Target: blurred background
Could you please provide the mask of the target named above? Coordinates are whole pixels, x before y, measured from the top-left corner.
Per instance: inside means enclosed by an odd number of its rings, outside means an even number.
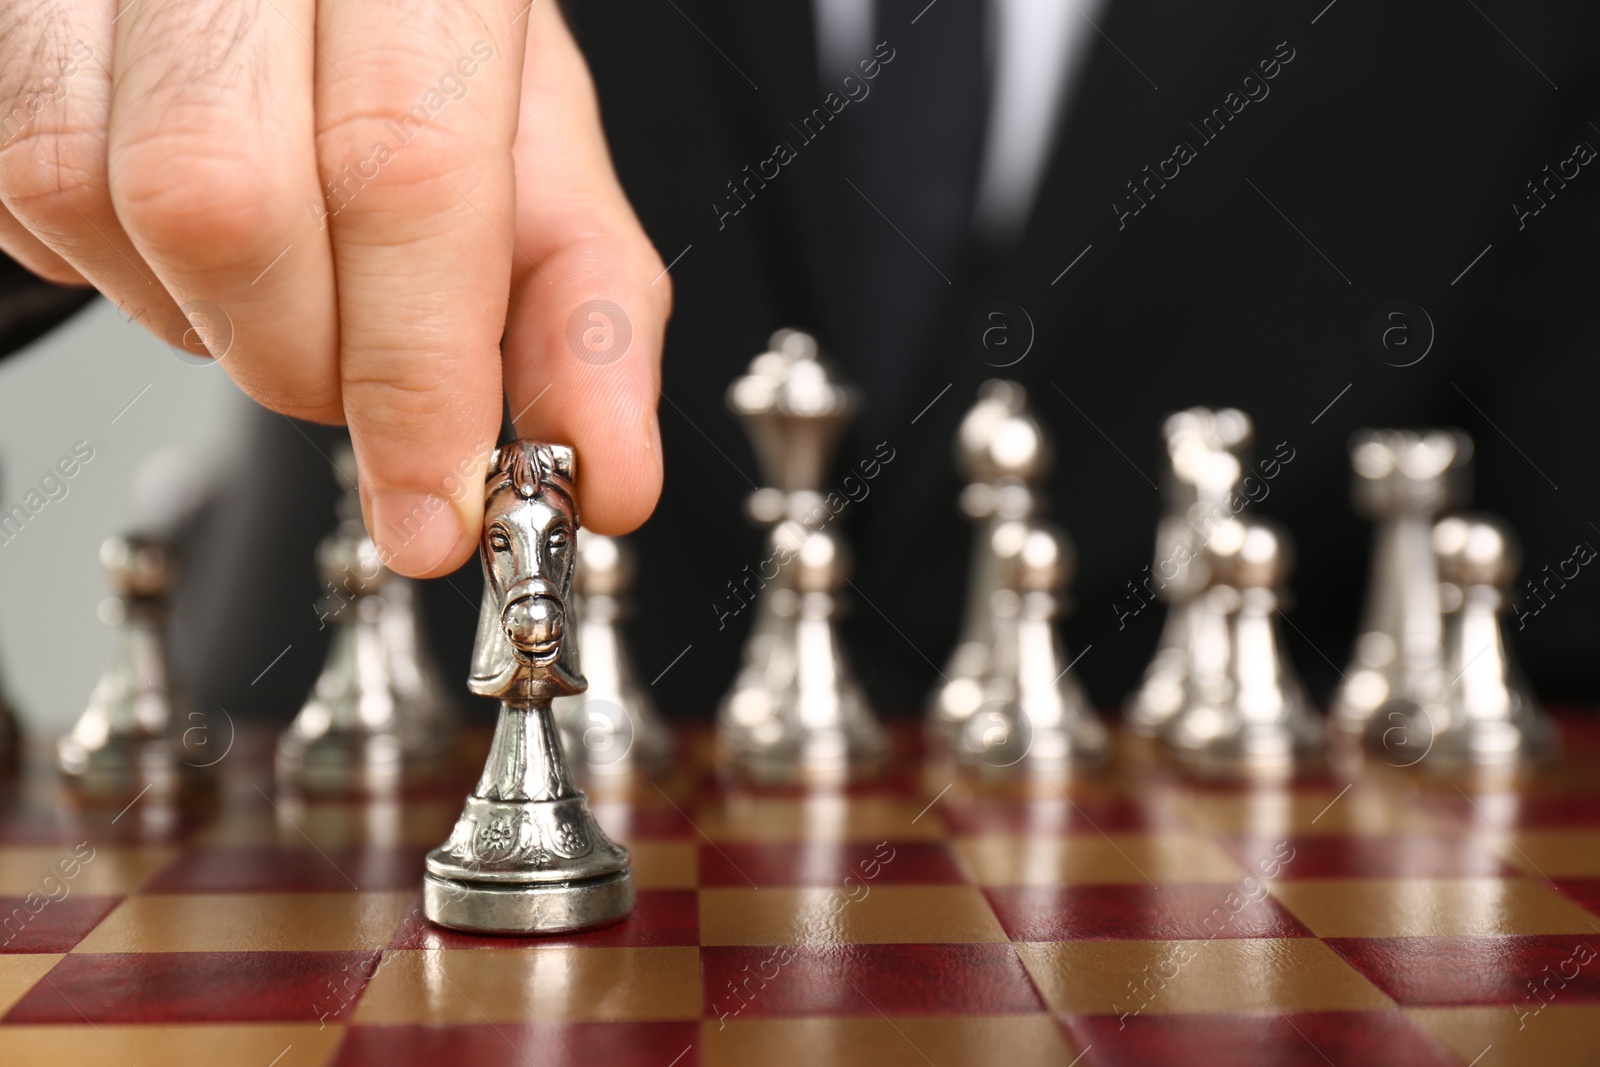
[[[93,457],[65,482],[66,496],[50,502],[0,548],[0,666],[7,690],[35,729],[48,734],[63,732],[79,714],[112,653],[96,611],[107,590],[97,553],[103,539],[148,520],[149,494],[163,492],[160,486],[135,487],[138,474],[160,478],[159,470],[178,465],[203,478],[209,469],[234,468],[240,421],[252,405],[218,366],[184,362],[165,344],[126,321],[112,305],[98,297],[65,324],[0,363],[0,499],[9,510],[48,473],[82,441],[93,449]]]

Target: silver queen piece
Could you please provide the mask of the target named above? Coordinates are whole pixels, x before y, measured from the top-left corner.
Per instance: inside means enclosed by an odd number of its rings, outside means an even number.
[[[468,688],[475,694],[501,699],[502,705],[486,766],[447,842],[427,855],[423,906],[428,919],[443,926],[483,933],[547,934],[592,928],[620,920],[630,912],[636,900],[627,851],[610,841],[593,817],[584,794],[573,784],[552,715],[552,699],[585,691],[568,619],[577,527],[573,452],[569,447],[522,440],[501,446],[493,455],[486,483],[484,525],[480,548],[486,582]]]

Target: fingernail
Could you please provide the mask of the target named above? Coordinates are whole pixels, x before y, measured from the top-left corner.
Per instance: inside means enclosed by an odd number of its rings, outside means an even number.
[[[381,559],[391,570],[413,576],[429,573],[451,556],[464,536],[461,519],[455,508],[443,497],[435,493],[389,492],[375,495],[372,502],[373,536]]]

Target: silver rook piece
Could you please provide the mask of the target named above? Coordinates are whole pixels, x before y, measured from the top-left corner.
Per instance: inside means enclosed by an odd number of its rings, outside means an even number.
[[[1432,544],[1434,518],[1460,504],[1467,494],[1473,445],[1461,431],[1377,430],[1357,433],[1350,444],[1357,508],[1376,521],[1376,531],[1364,618],[1351,662],[1334,700],[1331,724],[1354,734],[1365,730],[1380,707],[1389,713],[1433,704],[1441,698],[1445,685],[1439,575]]]
[[[499,698],[502,704],[486,766],[447,842],[427,855],[424,883],[424,914],[439,925],[477,932],[543,934],[586,929],[618,921],[630,912],[636,900],[627,851],[610,841],[593,817],[584,794],[572,783],[551,706],[553,698],[581,693],[587,688],[577,661],[568,610],[575,561],[577,524],[573,452],[569,447],[522,440],[504,445],[493,454],[486,484],[484,525],[480,548],[486,581],[468,688],[475,694]]]
[[[165,633],[169,593],[174,581],[176,566],[172,547],[159,536],[110,537],[101,547],[100,556],[114,594],[101,604],[101,620],[119,628],[116,654],[90,696],[88,707],[57,747],[59,769],[83,794],[105,798],[132,796],[149,787],[154,795],[172,797],[183,787],[203,781],[200,759],[184,760],[184,732],[196,725],[174,686]]]

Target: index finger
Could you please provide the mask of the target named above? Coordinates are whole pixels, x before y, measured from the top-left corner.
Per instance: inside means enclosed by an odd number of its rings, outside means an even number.
[[[492,0],[409,8],[413,17],[396,23],[394,5],[378,0],[319,5],[318,44],[330,67],[318,80],[318,157],[326,193],[338,286],[341,383],[345,413],[360,466],[363,509],[381,559],[399,573],[423,577],[446,573],[467,560],[477,542],[482,512],[481,481],[498,434],[502,397],[499,342],[505,319],[511,273],[512,163],[525,22],[513,21],[521,4]]]

